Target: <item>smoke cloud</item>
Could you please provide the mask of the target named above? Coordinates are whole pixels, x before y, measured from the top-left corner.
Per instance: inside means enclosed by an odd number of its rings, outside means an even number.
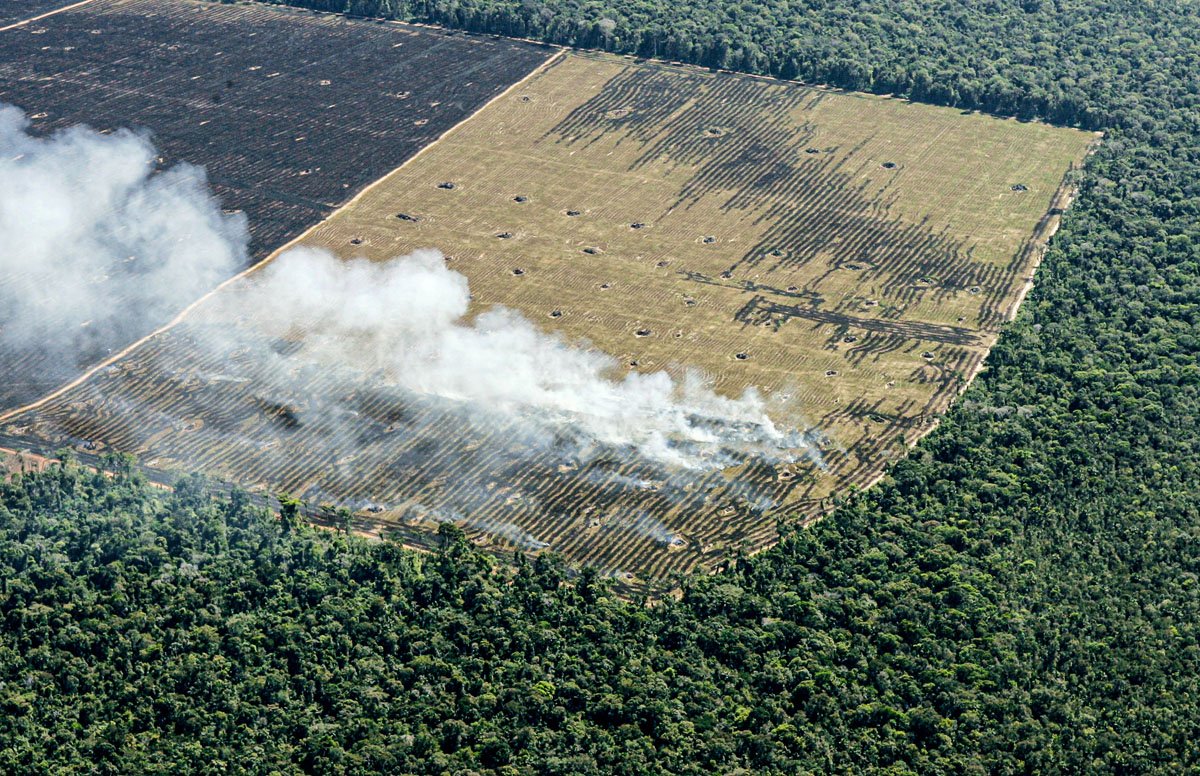
[[[668,547],[686,540],[662,518],[714,503],[754,512],[770,506],[772,485],[745,486],[718,470],[751,461],[779,462],[816,454],[804,433],[775,426],[765,399],[752,389],[737,397],[721,396],[699,372],[628,373],[615,359],[585,344],[546,332],[511,309],[473,306],[467,278],[449,269],[440,253],[428,249],[382,262],[342,258],[304,247],[291,250],[211,296],[174,328],[89,380],[81,402],[36,413],[39,433],[90,446],[88,415],[103,416],[105,430],[153,465],[193,467],[251,485],[289,488],[310,500],[406,512],[418,521],[452,518],[534,550],[553,538],[526,530],[551,514],[590,530],[629,532]],[[81,127],[36,139],[19,109],[0,107],[0,356],[15,346],[87,362],[154,329],[246,264],[246,219],[223,215],[199,168],[182,164],[160,171],[154,148],[144,135],[126,131],[105,135]]]
[[[571,440],[577,451],[591,446],[635,451],[649,460],[675,468],[702,469],[726,466],[752,454],[781,459],[806,446],[802,436],[776,428],[760,395],[752,389],[736,400],[716,394],[700,375],[690,371],[676,381],[667,372],[618,374],[618,363],[608,355],[544,332],[516,312],[497,306],[469,319],[470,294],[467,277],[448,269],[440,252],[425,250],[378,264],[364,259],[342,260],[318,249],[298,248],[285,253],[226,299],[226,315],[231,318],[253,311],[250,330],[267,341],[294,340],[300,343],[285,358],[369,373],[404,391],[452,402],[466,411],[481,411],[518,419],[562,444]]]
[[[16,350],[38,349],[74,363],[89,362],[166,322],[183,307],[240,269],[246,262],[246,222],[243,215],[224,215],[208,190],[203,170],[183,163],[156,173],[157,153],[146,135],[124,130],[106,135],[78,125],[45,138],[31,136],[27,119],[20,109],[0,104],[0,344]]]

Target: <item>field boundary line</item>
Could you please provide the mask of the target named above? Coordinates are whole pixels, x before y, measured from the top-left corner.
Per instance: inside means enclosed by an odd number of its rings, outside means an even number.
[[[443,34],[509,40],[547,48],[552,48],[582,57],[622,59],[642,65],[709,73],[711,75],[731,75],[773,83],[792,84],[815,90],[829,92],[857,98],[876,98],[959,112],[965,111],[1000,120],[1019,120],[1013,115],[995,113],[979,108],[970,109],[918,100],[893,92],[874,92],[837,86],[832,84],[710,66],[628,52],[620,52],[599,48],[583,47],[509,34],[483,32],[429,22],[356,14],[349,12],[316,9],[292,4],[286,0],[281,4],[268,0],[248,0],[253,4],[290,9],[302,13],[339,17],[347,20],[366,21],[439,32]],[[1042,118],[1035,118],[1026,122],[1061,129],[1080,128],[1074,125],[1054,123]]]
[[[1070,179],[1071,173],[1082,172],[1087,161],[1098,149],[1104,140],[1104,133],[1095,133],[1096,137],[1089,145],[1079,166],[1070,168],[1052,198],[1043,222],[1035,226],[1033,252],[1029,262],[1029,271],[1021,287],[1018,291],[1005,314],[1005,324],[1014,322],[1026,297],[1036,283],[1036,275],[1045,256],[1048,252],[1051,241],[1059,229],[1067,211],[1071,208],[1080,191],[1080,181]]]
[[[905,443],[909,453],[938,428],[945,417],[987,366],[987,360],[1006,327],[1015,322],[1026,297],[1036,284],[1036,274],[1049,250],[1051,241],[1059,229],[1066,214],[1079,194],[1080,182],[1070,180],[1070,173],[1084,170],[1087,159],[1097,151],[1104,139],[1104,133],[1097,132],[1088,147],[1083,160],[1078,167],[1070,167],[1052,197],[1043,222],[1035,229],[1034,242],[1025,250],[1030,262],[1028,274],[1005,313],[1002,321],[992,329],[981,329],[980,334],[990,341],[984,350],[983,356],[948,399],[945,409],[935,414],[932,419],[912,440]],[[800,528],[807,528],[827,517],[836,508],[831,497],[811,514],[804,514],[800,507],[781,509],[777,514],[781,519],[798,518]],[[857,488],[857,492],[865,492],[887,478],[891,474],[887,467]],[[778,545],[779,540],[748,553],[751,557]]]
[[[268,265],[285,252],[303,241],[345,209],[349,208],[375,188],[383,183],[481,112],[532,78],[541,74],[567,53],[567,49],[559,49],[531,71],[496,95],[420,149],[400,165],[369,184],[351,198],[288,242],[272,251],[267,257],[223,281],[215,287],[189,304],[168,322],[93,366],[74,379],[32,402],[0,414],[0,423],[4,423],[21,414],[35,410],[66,393],[126,356],[150,340],[177,326],[189,315],[224,289]],[[96,1],[84,0],[79,5]]]
[[[0,32],[8,31],[57,14],[75,9],[96,1],[94,0],[81,0],[72,4],[40,14],[33,17],[4,26],[0,28]]]

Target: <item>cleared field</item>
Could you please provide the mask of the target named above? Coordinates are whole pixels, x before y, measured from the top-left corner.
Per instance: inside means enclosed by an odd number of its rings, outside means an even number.
[[[321,219],[366,185],[395,167],[546,59],[550,51],[531,45],[268,7],[173,0],[100,0],[0,33],[0,101],[17,105],[30,115],[34,132],[43,133],[82,123],[103,131],[129,126],[151,130],[165,167],[179,160],[204,166],[225,209],[246,211],[250,223],[252,257],[257,260]],[[0,410],[23,405],[73,377],[84,364],[66,363],[41,353],[0,352],[0,373],[16,376],[0,383]],[[126,345],[128,341],[98,343],[97,357]],[[31,9],[24,19],[56,6],[21,3]]]
[[[837,489],[869,483],[929,427],[976,370],[1004,320],[1011,314],[1067,201],[1064,178],[1096,138],[1086,133],[772,81],[595,55],[570,54],[509,92],[320,226],[306,241],[339,254],[381,260],[422,247],[439,247],[470,280],[476,311],[502,304],[573,340],[586,340],[637,371],[703,369],[726,396],[755,385],[771,394],[774,418],[820,440],[821,458],[776,467],[759,461],[701,477],[672,472],[627,455],[568,462],[548,451],[526,449],[518,433],[500,423],[480,423],[431,400],[405,395],[375,377],[306,369],[307,389],[282,398],[262,394],[273,367],[250,348],[215,348],[208,331],[254,328],[253,315],[212,306],[66,395],[9,423],[5,431],[136,452],[152,466],[194,466],[234,480],[365,506],[413,536],[448,516],[461,518],[479,540],[499,550],[547,547],[639,585],[774,542],[777,518],[813,516]],[[311,398],[339,393],[338,413]]]

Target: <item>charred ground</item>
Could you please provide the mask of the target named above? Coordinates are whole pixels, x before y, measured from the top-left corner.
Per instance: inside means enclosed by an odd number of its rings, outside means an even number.
[[[548,50],[522,43],[261,6],[235,6],[185,0],[102,0],[0,33],[0,101],[25,109],[37,134],[85,123],[102,132],[128,126],[150,131],[165,168],[180,160],[204,166],[224,208],[244,211],[249,219],[252,258],[257,261],[323,218],[372,181],[391,170],[547,58]],[[0,384],[0,411],[27,403],[74,376],[88,364],[62,363],[27,352],[0,352],[0,372],[21,377]],[[95,359],[129,343],[116,341],[95,344]],[[36,15],[27,8],[19,18]]]

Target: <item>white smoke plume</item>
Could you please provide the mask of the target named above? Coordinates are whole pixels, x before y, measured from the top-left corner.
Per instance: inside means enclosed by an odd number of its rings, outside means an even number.
[[[74,363],[92,360],[167,321],[183,307],[240,269],[246,261],[246,221],[242,215],[225,216],[208,190],[203,170],[183,163],[156,174],[157,153],[146,135],[124,130],[105,135],[79,125],[42,139],[29,134],[27,117],[16,107],[0,105],[0,344],[20,350],[38,349]]]
[[[544,332],[514,311],[497,306],[469,319],[470,295],[467,278],[447,268],[441,253],[429,249],[381,263],[361,259],[345,261],[317,249],[297,248],[284,254],[225,299],[226,314],[233,319],[252,311],[251,329],[265,338],[299,339],[303,344],[298,356],[306,362],[380,375],[380,379],[405,391],[451,401],[467,411],[488,411],[574,441],[579,450],[593,445],[634,451],[659,464],[688,469],[718,468],[754,454],[787,459],[806,446],[802,435],[777,428],[767,414],[764,400],[752,389],[736,400],[718,395],[694,372],[676,380],[665,372],[618,375],[617,361],[607,355]]]
[[[545,332],[512,310],[495,308],[473,314],[467,278],[447,268],[441,254],[431,249],[377,264],[363,259],[343,261],[323,251],[298,247],[214,298],[189,321],[204,346],[223,357],[192,362],[222,365],[202,381],[253,383],[254,394],[300,423],[321,425],[332,460],[349,460],[361,446],[359,413],[344,397],[366,385],[454,407],[476,427],[517,427],[519,445],[541,439],[569,456],[635,452],[653,464],[686,470],[712,470],[756,456],[787,461],[810,450],[803,434],[775,427],[762,396],[752,390],[737,398],[721,397],[698,373],[624,373],[614,359],[594,349]],[[161,324],[246,264],[246,218],[224,215],[208,190],[203,170],[183,163],[160,171],[156,151],[146,135],[124,130],[107,135],[80,126],[35,138],[22,111],[0,105],[0,348],[53,352],[73,363],[92,361]],[[183,418],[158,417],[172,409],[128,406],[148,426],[177,426]],[[254,353],[253,362],[270,368],[243,372],[226,357],[233,352]]]

